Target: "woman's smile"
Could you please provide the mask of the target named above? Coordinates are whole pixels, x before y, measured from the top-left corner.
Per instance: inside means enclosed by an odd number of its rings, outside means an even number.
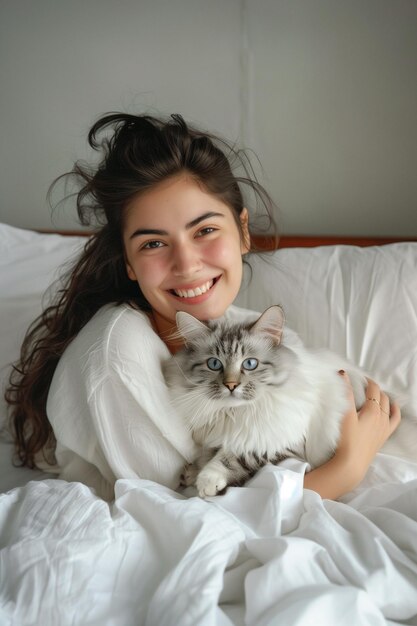
[[[197,286],[186,285],[179,288],[175,288],[169,291],[181,299],[187,299],[187,304],[190,300],[194,300],[199,297],[209,292],[215,284],[221,277],[219,276],[214,279],[211,279]]]

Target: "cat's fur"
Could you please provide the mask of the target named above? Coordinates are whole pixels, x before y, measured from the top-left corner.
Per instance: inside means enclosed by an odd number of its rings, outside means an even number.
[[[357,408],[365,402],[366,379],[363,372],[329,351],[314,351],[305,349],[295,332],[283,332],[284,316],[281,306],[273,306],[266,310],[255,323],[248,325],[226,322],[204,324],[185,312],[177,312],[177,327],[185,342],[185,347],[164,364],[164,373],[177,411],[186,420],[195,441],[202,449],[201,457],[185,468],[182,480],[185,485],[195,484],[201,497],[212,496],[225,489],[229,485],[241,484],[267,462],[275,463],[290,455],[303,458],[314,468],[331,457],[338,443],[341,419],[348,407],[346,384],[337,371],[344,368],[348,373],[353,387]]]

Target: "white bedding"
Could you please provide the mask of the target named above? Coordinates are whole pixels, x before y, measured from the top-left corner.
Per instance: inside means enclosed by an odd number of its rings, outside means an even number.
[[[10,466],[10,444],[2,443],[0,462],[0,608],[0,625],[180,625],[338,625],[417,624],[417,463],[379,453],[362,484],[340,502],[322,501],[316,494],[302,489],[304,464],[292,460],[279,467],[265,467],[243,488],[230,488],[226,494],[204,501],[194,496],[191,490],[182,495],[152,482],[138,479],[118,480],[114,503],[105,503],[84,485],[53,479],[44,474]],[[288,322],[310,346],[326,346],[359,363],[385,384],[399,386],[408,396],[406,412],[417,418],[417,244],[397,244],[380,248],[363,249],[339,246],[326,248],[283,250],[273,254],[269,261],[252,260],[254,275],[249,289],[241,293],[238,304],[257,310],[277,301],[285,307]],[[26,326],[41,309],[41,295],[61,262],[77,252],[81,239],[36,234],[2,225],[0,231],[0,371],[3,387],[8,363],[16,358]]]

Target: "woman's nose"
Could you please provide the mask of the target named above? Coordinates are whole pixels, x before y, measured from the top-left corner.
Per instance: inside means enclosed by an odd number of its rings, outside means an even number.
[[[201,260],[194,246],[182,243],[176,246],[173,253],[173,271],[174,275],[184,277],[190,277],[200,269],[201,269]]]

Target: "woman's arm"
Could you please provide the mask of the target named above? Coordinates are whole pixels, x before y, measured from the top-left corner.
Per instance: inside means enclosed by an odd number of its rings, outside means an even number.
[[[324,498],[331,499],[336,499],[355,488],[363,478],[372,460],[385,442],[398,426],[401,420],[401,414],[399,406],[394,403],[390,404],[389,398],[374,381],[368,380],[366,395],[367,399],[360,411],[356,411],[353,393],[348,375],[344,372],[338,372],[346,381],[349,397],[350,407],[343,420],[340,441],[335,454],[328,462],[306,474],[304,481],[304,487],[315,491]]]

